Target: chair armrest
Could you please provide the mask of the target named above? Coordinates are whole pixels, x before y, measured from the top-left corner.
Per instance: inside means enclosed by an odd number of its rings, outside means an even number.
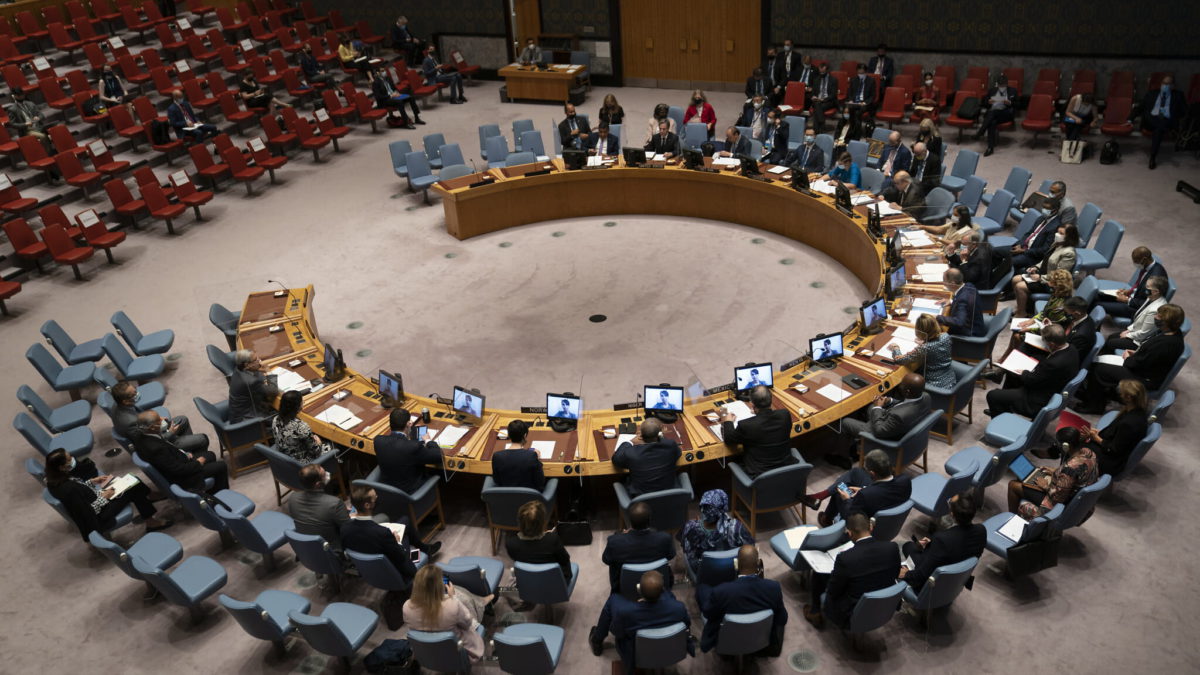
[[[257,417],[244,420],[240,422],[232,424],[223,422],[219,425],[222,431],[226,433],[232,433],[246,429],[258,424],[266,424],[266,418]]]
[[[623,511],[627,511],[631,504],[631,498],[625,485],[620,482],[615,482],[613,485],[618,502],[619,508]]]
[[[749,477],[738,463],[730,462],[728,466],[735,480],[744,487],[749,488],[751,487],[753,480]]]
[[[374,482],[379,482],[381,479],[381,470],[379,466],[374,467],[366,477],[366,480]]]
[[[987,335],[981,336],[967,336],[951,335],[952,341],[957,341],[972,344],[985,344],[992,340],[993,338]]]
[[[355,487],[368,487],[379,492],[384,492],[403,496],[408,499],[408,494],[397,488],[388,484],[364,479],[353,480],[351,485]]]
[[[900,440],[887,440],[879,439],[869,432],[864,430],[858,435],[864,442],[873,444],[890,449],[899,449],[900,445]]]
[[[559,482],[557,478],[547,480],[547,483],[542,492],[542,496],[546,501],[548,505],[554,504],[556,499],[557,490]]]
[[[481,489],[484,490],[495,489],[496,487],[494,480],[492,476],[489,475],[485,477],[483,485]]]
[[[424,499],[429,495],[431,490],[435,489],[440,479],[438,476],[431,476],[415,491],[408,497],[414,502],[419,502]]]
[[[337,450],[331,450],[324,453],[309,463],[319,465],[328,469],[326,465],[331,462],[336,463],[337,454]]]
[[[689,501],[695,498],[692,484],[689,476],[685,471],[677,475],[679,476],[677,480],[679,489],[687,489],[689,496]]]

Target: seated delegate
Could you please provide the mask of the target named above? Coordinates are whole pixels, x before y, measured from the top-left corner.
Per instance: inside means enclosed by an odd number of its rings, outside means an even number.
[[[115,526],[117,515],[129,504],[133,504],[143,521],[147,532],[151,532],[169,527],[173,521],[156,517],[157,508],[150,502],[150,489],[140,482],[117,495],[113,487],[105,487],[114,477],[110,475],[101,475],[90,459],[76,459],[60,448],[50,453],[46,458],[44,483],[52,496],[60,501],[85,542],[92,531],[104,533]]]

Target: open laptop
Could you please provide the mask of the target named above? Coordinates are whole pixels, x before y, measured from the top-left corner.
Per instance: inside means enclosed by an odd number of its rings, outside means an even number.
[[[1043,476],[1051,475],[1052,471],[1048,468],[1035,466],[1024,454],[1020,454],[1009,464],[1009,470],[1024,484],[1043,491],[1045,488],[1038,483]]]

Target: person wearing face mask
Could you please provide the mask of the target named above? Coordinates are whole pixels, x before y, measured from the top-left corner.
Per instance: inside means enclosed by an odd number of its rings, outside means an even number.
[[[764,145],[764,156],[763,161],[774,164],[782,164],[789,153],[788,146],[790,127],[785,115],[777,109],[773,109],[768,114],[768,122]]]
[[[781,58],[778,54],[778,50],[773,46],[767,50],[766,57],[761,68],[767,78],[770,91],[770,97],[773,102],[782,97],[781,91],[786,83],[786,79],[781,79],[782,74]]]
[[[951,366],[951,353],[952,341],[949,333],[943,331],[935,318],[929,314],[921,314],[915,324],[916,347],[908,353],[902,353],[894,344],[891,351],[891,358],[898,366],[916,362],[923,362],[927,386],[948,390],[953,388],[957,378]]]
[[[1063,181],[1055,181],[1050,184],[1048,194],[1049,198],[1057,203],[1057,211],[1063,223],[1070,224],[1077,224],[1077,211],[1072,201],[1067,195],[1067,187]]]
[[[905,171],[899,171],[895,175],[890,186],[883,190],[881,194],[885,200],[898,206],[907,214],[916,217],[922,216],[925,209],[925,196],[923,191],[912,179],[911,175]]]
[[[138,394],[136,385],[128,381],[120,381],[109,390],[116,404],[111,415],[114,431],[132,443],[140,432],[137,420],[139,412],[135,406]],[[191,429],[190,422],[186,416],[177,416],[164,420],[160,433],[170,442],[175,444],[185,451],[202,453],[207,450],[209,439],[205,434],[194,434]]]
[[[436,58],[436,52],[433,46],[429,45],[425,50],[425,57],[422,63],[422,71],[427,85],[440,84],[448,85],[450,103],[459,104],[468,102],[463,94],[463,83],[462,76],[451,65],[439,63]]]
[[[937,155],[929,151],[925,143],[918,142],[913,145],[909,171],[913,178],[926,194],[934,188],[939,186],[942,170],[940,159]]]
[[[526,42],[526,45],[520,54],[518,61],[525,65],[542,63],[544,60],[542,51],[533,38],[529,38]]]
[[[1113,334],[1108,337],[1100,353],[1108,354],[1129,349],[1136,349],[1144,342],[1158,332],[1154,322],[1158,309],[1166,303],[1165,295],[1169,284],[1167,276],[1152,276],[1145,282],[1146,300],[1134,316],[1129,326],[1124,330]]]
[[[840,181],[848,187],[855,190],[861,182],[861,171],[857,164],[853,162],[851,155],[845,149],[836,161],[835,168],[823,177],[827,181]]]
[[[664,103],[659,103],[655,107],[652,115],[648,122],[647,132],[643,144],[647,145],[651,142],[652,138],[659,134],[659,130],[660,123],[665,121],[668,126],[668,132],[672,134],[678,134],[679,130],[676,127],[675,120],[669,116],[669,106]]]
[[[87,543],[89,534],[94,530],[102,534],[115,527],[117,515],[129,504],[133,505],[144,522],[147,532],[157,531],[173,525],[173,521],[156,517],[157,510],[150,500],[150,489],[140,481],[117,496],[113,488],[104,486],[115,477],[111,475],[100,475],[94,463],[90,459],[78,460],[60,448],[50,453],[46,458],[44,482],[50,494],[61,502],[64,509],[77,527],[83,540]]]
[[[1122,353],[1123,363],[1119,365],[1104,363],[1095,363],[1085,384],[1086,390],[1079,397],[1084,403],[1075,410],[1087,414],[1099,414],[1105,411],[1107,401],[1115,397],[1117,386],[1124,379],[1135,379],[1141,381],[1148,391],[1158,391],[1163,385],[1166,377],[1184,350],[1184,341],[1180,330],[1185,318],[1183,309],[1177,305],[1169,303],[1161,306],[1156,312],[1155,323],[1158,332],[1135,349],[1127,349]]]
[[[763,68],[759,67],[754,69],[750,78],[747,79],[745,89],[746,98],[751,99],[757,96],[766,97],[770,92],[771,87],[770,83],[766,78],[765,72]]]
[[[589,138],[591,134],[591,130],[586,119],[578,117],[574,105],[567,102],[564,106],[565,119],[558,126],[558,131],[563,148],[585,150],[589,147]]]
[[[960,204],[954,207],[951,220],[942,225],[930,226],[919,226],[922,230],[935,236],[939,241],[945,245],[945,255],[949,258],[958,252],[960,243],[964,243],[969,234],[981,232],[980,228],[973,220],[970,208],[964,205]],[[966,281],[980,285],[980,279],[984,284],[989,275],[985,275],[974,280],[968,277]],[[989,244],[988,257],[992,256]]]
[[[1063,221],[1060,214],[1058,202],[1049,198],[1044,201],[1041,211],[1042,215],[1037,224],[1027,235],[1011,247],[1013,267],[1015,275],[1021,273],[1028,268],[1037,266],[1050,250],[1054,243],[1054,236]]]
[[[879,44],[877,50],[876,56],[872,57],[868,63],[866,71],[880,76],[881,80],[881,85],[886,88],[892,84],[894,73],[894,61],[891,57],[887,56],[887,48],[885,44]]]
[[[767,130],[767,114],[771,108],[767,105],[765,97],[756,95],[744,105],[742,114],[736,124],[740,126],[749,127],[753,138],[762,141]]]
[[[912,152],[902,144],[900,131],[892,131],[889,135],[880,157],[880,170],[885,176],[882,186],[882,190],[888,189],[891,185],[895,174],[908,171],[912,161]]]
[[[1177,126],[1186,113],[1186,104],[1184,94],[1173,87],[1174,79],[1172,75],[1168,74],[1163,77],[1159,88],[1147,92],[1142,102],[1142,127],[1151,133],[1152,140],[1149,163],[1149,167],[1152,171],[1157,165],[1157,155],[1164,137]]]
[[[132,100],[133,96],[128,93],[123,83],[110,64],[105,64],[102,69],[97,79],[98,98],[107,107],[126,104]]]
[[[1017,93],[1016,89],[1010,86],[1007,77],[1002,77],[997,81],[996,86],[989,91],[985,100],[989,107],[979,129],[974,136],[976,140],[987,134],[987,147],[983,156],[989,156],[993,154],[995,145],[998,139],[998,127],[1002,124],[1013,121]]]
[[[302,394],[297,391],[288,391],[280,397],[279,410],[272,422],[272,433],[278,450],[303,464],[307,464],[316,460],[332,448],[315,435],[310,426],[298,416],[302,408]]]
[[[992,245],[983,240],[983,232],[976,230],[969,230],[958,243],[947,243],[945,250],[947,261],[951,268],[958,269],[962,275],[965,283],[969,283],[977,287],[990,287],[991,272],[993,264],[994,253]],[[956,210],[959,223],[970,218],[969,208],[961,205]],[[962,213],[959,208],[967,212]]]
[[[962,272],[958,269],[952,267],[943,272],[943,286],[951,295],[950,313],[936,317],[939,324],[946,326],[951,335],[971,336],[978,337],[984,335],[987,330],[987,323],[983,316],[975,285],[964,282]]]
[[[924,143],[930,153],[938,158],[940,169],[940,164],[942,157],[943,142],[937,126],[933,120],[927,118],[920,121],[915,143]]]
[[[843,112],[843,118],[837,136],[850,140],[862,138],[862,122],[870,118],[873,113],[876,97],[876,84],[874,78],[868,76],[865,65],[859,63],[857,70],[857,75],[850,80],[847,96],[844,103]]]
[[[1143,383],[1133,378],[1118,382],[1117,395],[1121,407],[1116,418],[1101,429],[1090,427],[1082,430],[1087,445],[1097,456],[1100,475],[1109,474],[1115,476],[1124,470],[1130,455],[1140,441],[1145,437],[1149,423],[1148,414],[1148,394]]]
[[[1065,329],[1068,346],[1076,352],[1080,363],[1084,363],[1095,343],[1096,333],[1095,321],[1089,316],[1087,302],[1079,296],[1065,298],[1061,306],[1064,319],[1060,324]],[[1025,331],[1013,331],[1011,348],[1015,348],[1024,353],[1035,358],[1041,358],[1046,351],[1025,342]]]
[[[141,430],[134,442],[135,450],[140,457],[160,472],[166,480],[192,492],[204,492],[206,479],[212,478],[214,483],[209,493],[213,494],[228,488],[228,475],[225,462],[217,459],[211,451],[187,452],[174,443],[168,440],[163,431],[163,421],[156,411],[150,410],[139,414],[138,423]]]
[[[793,167],[797,166],[810,173],[819,173],[825,168],[825,159],[823,150],[815,144],[815,130],[811,127],[807,127],[801,145],[787,154],[781,164]]]
[[[1104,299],[1096,303],[1105,309],[1107,316],[1132,318],[1147,300],[1148,294],[1146,283],[1152,277],[1157,276],[1168,277],[1165,267],[1157,261],[1149,248],[1144,246],[1139,246],[1132,251],[1131,258],[1136,271],[1132,284],[1128,287],[1116,291],[1115,296],[1102,294],[1099,297]]]
[[[668,118],[658,122],[658,133],[651,137],[650,141],[644,146],[645,150],[656,155],[662,154],[665,159],[669,159],[681,153],[678,135],[669,131],[670,126]]]
[[[932,72],[925,72],[923,76],[923,83],[913,92],[913,111],[911,115],[912,120],[922,121],[928,119],[934,122],[939,119],[940,109],[941,91],[934,83],[934,77]]]
[[[1015,317],[1029,316],[1033,311],[1033,302],[1030,295],[1049,293],[1051,289],[1044,279],[1054,270],[1065,270],[1070,272],[1074,270],[1077,258],[1076,249],[1080,243],[1078,229],[1073,225],[1061,224],[1055,232],[1051,249],[1038,265],[1025,268],[1022,274],[1014,277],[1012,284],[1016,300]]]
[[[794,50],[792,40],[786,40],[780,49],[779,54],[775,61],[775,71],[772,77],[773,88],[770,97],[770,105],[775,106],[781,103],[785,95],[788,83],[798,79],[801,69],[801,56]]]
[[[684,120],[685,125],[693,121],[694,118],[698,121],[706,125],[708,139],[712,139],[715,134],[715,126],[717,120],[713,106],[707,102],[707,99],[703,91],[697,89],[692,92],[690,102],[685,111]]]
[[[816,133],[823,133],[825,126],[825,117],[835,110],[837,106],[839,84],[837,79],[830,74],[828,62],[819,64],[818,72],[814,74],[810,84],[813,123]]]

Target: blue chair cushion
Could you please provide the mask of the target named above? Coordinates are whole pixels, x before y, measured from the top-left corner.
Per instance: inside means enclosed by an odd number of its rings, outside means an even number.
[[[911,586],[907,586],[902,593],[902,599],[910,605],[916,605],[918,601],[918,596]]]
[[[946,477],[935,473],[925,473],[911,480],[911,498],[914,503],[914,508],[928,515],[939,510],[936,503],[947,481]]]
[[[191,556],[170,572],[170,577],[190,601],[195,603],[207,597],[225,585],[227,578],[226,571],[216,560],[202,556]]]
[[[491,593],[495,593],[498,587],[504,571],[504,561],[492,558],[476,556],[462,556],[451,559],[446,565],[470,567],[476,566],[483,571],[487,585]]]
[[[414,189],[422,189],[427,188],[438,181],[438,177],[433,175],[423,176],[411,178],[410,181]]]
[[[571,578],[567,585],[567,595],[569,599],[573,595],[573,591],[579,578],[579,571],[580,569],[578,563],[572,562],[570,564],[571,574]]]
[[[983,232],[990,236],[1001,231],[1003,228],[1003,224],[995,222],[994,220],[985,216],[973,217],[973,221]]]
[[[378,615],[372,610],[350,603],[335,602],[328,605],[321,615],[323,618],[327,618],[336,625],[355,649],[361,646],[373,632],[378,622]]]
[[[93,363],[89,362],[65,367],[58,375],[52,387],[59,391],[66,389],[74,389],[90,384],[95,367]]]
[[[161,355],[154,355],[152,356],[144,356],[135,358],[129,365],[125,374],[127,379],[136,380],[144,380],[156,377],[162,373],[165,368],[165,361]]]
[[[509,637],[527,638],[534,639],[541,638],[545,643],[548,649],[552,663],[557,667],[565,639],[565,633],[564,629],[556,626],[532,623],[510,625],[503,630],[502,634]]]
[[[100,360],[105,356],[102,345],[102,339],[98,338],[79,343],[70,351],[68,362],[75,364],[86,362],[94,362]]]
[[[302,596],[288,591],[276,590],[265,590],[258,595],[255,601],[267,614],[266,620],[271,622],[278,630],[281,636],[293,630],[287,615],[291,611],[307,613],[311,606],[310,601]]]
[[[260,514],[251,521],[263,539],[271,550],[278,548],[286,542],[285,532],[295,527],[294,520],[288,515],[278,511],[267,511]]]
[[[128,548],[127,553],[138,557],[154,567],[160,569],[166,569],[176,564],[182,557],[182,544],[169,535],[159,532],[149,532]]]
[[[985,432],[984,442],[990,445],[1000,447],[1008,445],[1014,442],[1028,431],[1031,421],[1014,413],[1003,413],[992,420],[988,425]]]
[[[770,539],[770,545],[772,549],[779,557],[786,564],[795,571],[795,564],[798,557],[799,549],[792,548],[787,542],[786,530],[777,534]]]
[[[51,451],[62,449],[76,457],[87,454],[91,451],[94,441],[93,435],[89,427],[76,427],[53,438],[50,444]]]
[[[1082,269],[1096,269],[1109,267],[1110,263],[1100,253],[1092,249],[1081,248],[1077,250],[1077,268]]]
[[[1128,288],[1129,284],[1124,282],[1113,280],[1102,280],[1096,279],[1096,286],[1098,291],[1110,290],[1111,291],[1124,290]]]
[[[92,410],[90,402],[79,399],[52,411],[49,417],[49,421],[52,428],[56,433],[85,425],[90,421]]]
[[[148,382],[143,384],[139,384],[137,388],[138,398],[135,404],[135,408],[140,412],[156,408],[162,405],[165,400],[166,394],[164,384],[157,382]]]
[[[987,533],[987,537],[986,548],[996,554],[1007,559],[1007,549],[1015,544],[1012,541],[998,532],[1001,527],[1010,520],[1013,515],[1012,513],[1004,512],[992,516],[983,523]]]
[[[993,246],[993,249],[1010,249],[1016,242],[1016,238],[1011,236],[993,236],[989,235],[987,242]]]
[[[175,336],[173,330],[165,329],[143,336],[134,347],[134,352],[141,356],[161,354],[169,351],[173,343]]]
[[[255,503],[248,497],[240,493],[230,489],[226,489],[220,491],[214,495],[216,499],[226,506],[228,510],[244,517],[249,516],[255,509]]]
[[[990,463],[993,453],[987,449],[979,446],[972,446],[957,452],[947,459],[944,465],[944,469],[947,474],[954,475],[960,473],[973,462],[980,467],[980,472]]]
[[[960,191],[965,187],[966,183],[965,179],[950,175],[944,175],[941,180],[941,187],[956,193]]]

